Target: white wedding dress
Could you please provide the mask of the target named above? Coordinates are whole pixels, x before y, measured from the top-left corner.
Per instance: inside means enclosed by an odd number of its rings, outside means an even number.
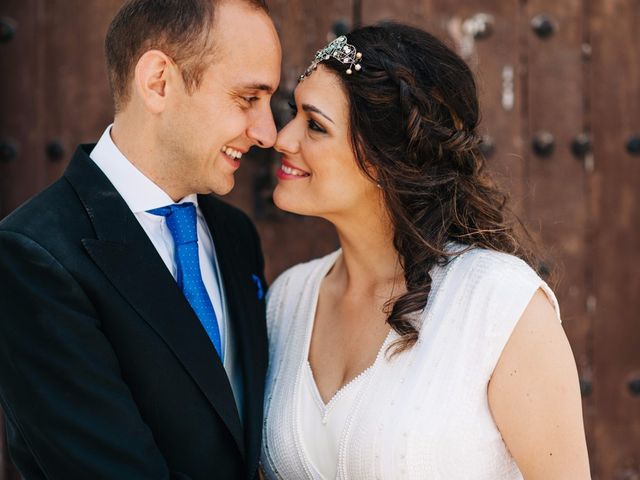
[[[267,311],[270,359],[266,390],[262,461],[267,478],[293,480],[333,478],[355,480],[392,479],[467,480],[522,480],[522,475],[506,447],[490,412],[487,396],[487,386],[501,353],[517,322],[537,289],[541,288],[548,296],[560,316],[555,296],[546,284],[526,263],[515,257],[482,249],[474,249],[455,257],[445,266],[434,267],[431,273],[433,284],[427,306],[420,316],[420,338],[413,348],[388,360],[383,347],[374,363],[348,390],[337,410],[326,412],[321,401],[312,406],[314,385],[308,363],[308,351],[320,284],[342,252],[338,251],[325,257],[293,267],[279,277],[269,291]],[[384,345],[399,337],[392,330]]]

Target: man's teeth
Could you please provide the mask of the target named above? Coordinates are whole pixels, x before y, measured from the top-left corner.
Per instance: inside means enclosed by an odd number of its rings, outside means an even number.
[[[242,156],[242,152],[241,152],[230,147],[223,146],[221,149],[222,152],[231,157],[236,159],[240,159]]]
[[[286,165],[282,164],[281,169],[285,174],[297,176],[309,176],[306,172],[290,167]]]

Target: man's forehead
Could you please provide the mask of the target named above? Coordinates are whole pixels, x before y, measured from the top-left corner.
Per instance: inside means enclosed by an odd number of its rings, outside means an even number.
[[[214,38],[214,43],[222,43],[226,46],[247,49],[253,47],[258,50],[262,48],[272,49],[274,44],[279,44],[279,38],[271,17],[263,10],[259,9],[244,2],[233,1],[235,2],[222,2],[217,8],[211,32]]]
[[[263,11],[239,2],[221,2],[218,9],[212,34],[214,38],[214,50],[212,67],[216,75],[223,79],[227,87],[235,91],[251,91],[272,94],[278,86],[281,67],[281,49],[278,36],[270,17]]]

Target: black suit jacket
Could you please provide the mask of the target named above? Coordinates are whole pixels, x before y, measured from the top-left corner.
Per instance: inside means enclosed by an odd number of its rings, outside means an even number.
[[[92,144],[79,147],[62,178],[0,222],[0,401],[4,407],[10,455],[25,479],[238,479],[255,477],[259,457],[267,351],[264,303],[253,275],[257,275],[264,285],[262,254],[256,230],[244,213],[212,197],[200,196],[198,202],[211,231],[219,262],[236,343],[242,363],[244,387],[244,428],[240,421],[227,375],[204,329],[150,241],[125,202],[89,156]]]

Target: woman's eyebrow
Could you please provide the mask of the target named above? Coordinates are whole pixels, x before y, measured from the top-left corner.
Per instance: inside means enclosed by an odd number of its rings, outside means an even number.
[[[316,113],[322,116],[328,120],[332,123],[335,124],[335,122],[328,116],[315,106],[308,104],[303,104],[302,107],[303,111]]]

